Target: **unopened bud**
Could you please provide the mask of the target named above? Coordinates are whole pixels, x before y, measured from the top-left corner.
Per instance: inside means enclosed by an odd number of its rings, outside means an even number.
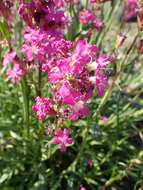
[[[124,35],[120,33],[117,37],[116,43],[115,47],[118,48],[122,46],[127,37]]]

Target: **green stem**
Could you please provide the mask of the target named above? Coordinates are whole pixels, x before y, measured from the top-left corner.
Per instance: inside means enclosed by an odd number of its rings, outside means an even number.
[[[39,96],[41,96],[41,82],[42,76],[41,69],[41,65],[42,64],[38,63],[38,81],[37,94]]]
[[[86,0],[85,8],[87,9],[88,7],[88,0]]]
[[[23,100],[24,115],[24,121],[26,128],[27,134],[28,139],[30,135],[29,117],[30,113],[29,115],[29,89],[26,78],[24,78],[21,83],[22,90]]]
[[[98,47],[100,46],[103,40],[106,35],[112,24],[113,23],[114,15],[119,8],[119,6],[121,2],[119,0],[118,3],[112,7],[112,8],[108,16],[107,20],[105,20],[105,23],[107,23],[105,27],[99,35],[96,43]],[[92,44],[94,42],[93,40]]]
[[[67,169],[63,170],[58,180],[55,184],[53,188],[53,190],[56,190],[60,182],[65,175],[69,172],[75,172],[76,170],[76,166],[83,153],[85,146],[87,142],[86,142],[88,134],[88,128],[86,127],[83,132],[82,134],[83,140],[82,145],[81,143],[81,147],[78,153],[76,158],[75,159],[69,166]]]
[[[82,134],[83,142],[82,143],[79,151],[76,158],[68,168],[67,171],[70,171],[75,172],[77,163],[78,163],[79,159],[80,159],[83,152],[86,144],[86,140],[88,135],[88,128],[86,127],[83,132]]]

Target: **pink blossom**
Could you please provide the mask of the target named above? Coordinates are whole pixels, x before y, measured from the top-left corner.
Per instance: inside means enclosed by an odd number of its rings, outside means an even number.
[[[13,62],[16,57],[16,52],[14,51],[10,51],[12,52],[7,53],[5,57],[4,56],[3,65],[5,66],[12,62]]]
[[[103,54],[99,57],[97,61],[98,61],[98,64],[102,66],[106,66],[111,63],[110,57],[108,57],[105,53]]]
[[[76,58],[81,57],[88,57],[88,61],[91,61],[91,58],[94,58],[95,59],[99,50],[96,45],[91,45],[86,42],[86,40],[79,40],[76,45],[74,52],[74,54]]]
[[[102,20],[95,18],[97,19],[95,19],[93,24],[95,28],[99,31],[104,27],[104,24]]]
[[[73,142],[72,138],[69,137],[69,130],[65,128],[64,129],[63,131],[61,128],[59,128],[55,135],[54,139],[53,140],[53,144],[59,144],[61,152],[65,152],[66,150],[66,148],[68,144],[72,144]]]
[[[88,101],[93,95],[94,88],[96,89],[99,96],[103,95],[107,85],[107,65],[110,64],[110,58],[105,54],[98,56],[99,49],[94,45],[88,44],[86,40],[79,40],[75,43],[70,42],[62,39],[50,38],[47,43],[46,39],[45,39],[47,46],[43,48],[46,55],[47,52],[48,59],[44,58],[41,62],[42,66],[42,71],[47,72],[48,74],[48,79],[51,85],[51,91],[53,100],[59,105],[59,112],[60,116],[64,119],[65,118],[71,120],[76,120],[88,116],[90,112],[88,106]],[[42,35],[45,35],[45,31],[44,33],[40,33],[39,37],[39,41],[37,41],[37,35],[38,33],[34,35],[29,38],[29,35],[26,35],[26,41],[28,38],[30,43],[35,45],[36,43],[41,52],[42,45],[44,47],[44,39]],[[43,110],[42,112],[43,116],[38,117],[42,119],[45,118],[47,114]],[[36,35],[36,38],[33,37]],[[93,73],[90,72],[93,71]]]
[[[63,57],[59,56],[59,60],[54,61],[51,67],[47,65],[49,69],[47,69],[49,82],[54,86],[52,91],[55,100],[62,106],[66,105],[66,112],[61,107],[63,118],[66,113],[66,118],[71,120],[75,120],[85,117],[89,115],[89,109],[87,105],[87,101],[93,96],[93,91],[96,86],[99,97],[103,95],[107,84],[107,66],[110,62],[109,56],[108,58],[106,54],[104,54],[99,57],[98,56],[99,49],[94,45],[90,45],[84,40],[79,40],[76,44],[74,49],[70,47],[68,52],[67,47],[66,50],[59,48],[59,50],[66,52]],[[95,75],[92,76],[89,72],[94,71]],[[65,47],[66,47],[66,43],[64,41]],[[56,43],[58,44],[59,43],[60,41]],[[58,45],[57,48],[58,50]]]
[[[96,0],[89,0],[90,3],[94,3],[98,1]]]
[[[123,16],[124,21],[127,21],[125,22],[132,20],[130,19],[135,19],[137,16],[137,8],[138,8],[137,4],[137,0],[126,0],[124,9]]]
[[[58,8],[64,7],[64,0],[53,0],[53,1],[55,4],[55,6],[60,7]]]
[[[80,23],[84,25],[91,24],[92,24],[92,27],[97,29],[99,31],[103,28],[104,24],[102,20],[96,17],[95,13],[87,9],[83,9],[80,13],[79,18]]]
[[[87,9],[85,9],[81,11],[79,16],[79,20],[81,24],[85,25],[93,22],[93,21],[95,17],[94,13]]]
[[[72,105],[74,105],[75,104],[77,100],[80,95],[81,94],[68,83],[63,81],[60,88],[58,90],[56,94],[57,99],[60,99],[58,100],[65,104]]]
[[[24,42],[22,47],[22,51],[26,58],[28,62],[31,61],[33,61],[35,59],[41,62],[45,60],[45,56],[47,55],[51,56],[53,51],[51,47],[51,42],[54,40],[51,38],[49,38],[49,36],[45,31],[41,30],[37,30],[29,28],[28,27],[25,31],[24,36]]]
[[[20,65],[18,64],[14,64],[12,69],[8,69],[6,75],[7,73],[8,78],[11,79],[12,82],[14,83],[18,83],[22,78],[24,74],[24,72]]]
[[[110,64],[109,59],[106,55],[103,54],[97,61],[98,63],[97,68],[95,72],[96,78],[96,85],[95,83],[97,91],[99,96],[103,96],[105,90],[107,85],[107,75],[108,77],[107,72],[107,65],[109,62]]]
[[[99,96],[103,96],[107,85],[107,75],[105,74],[101,74],[101,72],[107,72],[105,71],[107,70],[104,71],[103,68],[99,67],[98,68],[96,72],[96,85],[97,91]]]
[[[33,61],[35,59],[42,63],[42,69],[45,73],[45,71],[50,69],[53,68],[53,63],[57,60],[68,57],[70,55],[70,51],[71,51],[73,47],[73,43],[69,41],[67,41],[58,37],[53,36],[55,37],[50,36],[48,32],[43,30],[37,30],[29,28],[27,28],[24,33],[24,42],[22,47],[22,51],[25,56],[26,60],[29,62]]]
[[[85,187],[82,186],[81,185],[80,190],[87,190]]]
[[[81,100],[79,101],[74,105],[71,107],[71,115],[69,117],[70,120],[76,120],[80,118],[83,118],[88,116],[90,112],[88,107],[86,103],[83,101]]]
[[[109,120],[110,119],[106,116],[102,116],[101,119],[101,121],[104,123],[102,124],[107,124]]]
[[[37,0],[37,1],[32,0],[31,2],[20,3],[19,9],[19,13],[20,15],[26,23],[29,26],[36,29],[37,27],[48,32],[49,34],[49,35],[63,36],[63,30],[66,24],[68,24],[68,18],[65,16],[64,11],[60,10],[59,7],[61,7],[63,5],[63,1],[61,0],[57,0],[56,3],[52,1],[41,1]]]
[[[53,41],[52,45],[52,49],[53,47],[60,56],[61,57],[67,57],[69,55],[69,51],[72,50],[73,46],[73,42],[62,39],[57,40]]]
[[[54,109],[53,108],[53,101],[49,98],[42,97],[40,98],[41,97],[36,97],[35,102],[35,103],[32,108],[33,112],[35,112],[37,114],[37,118],[40,120],[44,120],[45,119],[47,115],[52,115],[50,116],[55,115],[56,115],[56,113]]]
[[[95,71],[95,76],[90,76],[89,79],[92,84],[95,84],[97,91],[99,96],[103,96],[104,93],[107,85],[108,74],[107,70],[108,71],[107,67],[111,62],[110,58],[105,54],[102,54],[96,61],[89,64],[88,65],[88,69],[91,71]]]

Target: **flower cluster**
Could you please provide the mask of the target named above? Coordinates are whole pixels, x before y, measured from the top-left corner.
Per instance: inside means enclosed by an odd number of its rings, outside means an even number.
[[[109,58],[105,54],[98,56],[99,49],[94,45],[90,45],[84,40],[79,40],[72,49],[73,45],[70,42],[62,40],[57,42],[53,45],[57,46],[56,52],[59,52],[55,58],[55,60],[46,63],[42,67],[44,71],[48,73],[48,79],[51,84],[52,93],[53,101],[60,106],[58,113],[63,120],[65,119],[74,120],[85,117],[89,115],[88,101],[93,95],[93,90],[96,89],[99,96],[103,96],[107,83],[107,65],[111,62]],[[46,115],[50,115],[46,111],[43,118],[44,119]]]
[[[90,112],[88,107],[88,103],[89,99],[93,96],[94,89],[96,89],[99,96],[103,96],[107,83],[107,67],[111,62],[110,58],[105,54],[99,55],[99,50],[96,45],[92,45],[88,44],[85,40],[80,40],[74,44],[72,42],[64,40],[65,39],[61,39],[53,42],[52,47],[55,47],[55,56],[53,52],[51,57],[46,63],[42,64],[42,71],[48,73],[48,81],[50,82],[51,86],[52,99],[48,99],[44,97],[37,97],[35,105],[33,107],[33,111],[37,113],[38,120],[44,120],[47,115],[52,115],[58,117],[63,121],[68,119],[69,120],[76,120],[88,116]],[[53,108],[58,107],[58,110],[53,110]]]
[[[55,117],[57,122],[61,125],[67,120],[75,121],[81,118],[87,117],[90,113],[88,106],[90,100],[93,96],[95,90],[99,96],[103,95],[107,85],[108,71],[108,66],[111,62],[110,58],[105,54],[101,54],[99,50],[95,44],[89,44],[85,39],[73,41],[67,40],[64,37],[64,28],[70,28],[70,22],[64,11],[65,5],[71,5],[78,2],[77,0],[73,1],[69,0],[66,1],[62,0],[51,0],[47,1],[43,0],[34,0],[28,1],[20,0],[19,13],[26,25],[23,34],[23,42],[21,52],[23,54],[21,62],[15,51],[10,51],[5,57],[3,63],[4,67],[7,67],[7,74],[13,83],[17,83],[21,80],[23,76],[29,72],[29,68],[35,68],[31,71],[38,70],[41,74],[41,76],[47,76],[50,88],[50,98],[42,96],[37,96],[35,99],[35,103],[32,108],[33,112],[37,114],[37,119],[42,121],[46,119],[47,116]],[[82,25],[92,25],[92,28],[99,30],[103,27],[103,22],[95,14],[93,10],[83,9],[79,15],[79,20]],[[55,134],[53,141],[54,144],[59,144],[62,152],[66,151],[67,144],[71,144],[72,140],[69,136],[69,131],[66,129],[62,130],[60,127],[53,135]],[[9,68],[9,63],[11,63],[11,67]]]
[[[51,86],[52,104],[49,100],[44,97],[40,98],[36,98],[36,103],[33,107],[33,111],[37,113],[38,119],[44,120],[47,115],[51,115],[55,116],[59,118],[63,121],[68,119],[69,120],[76,120],[88,116],[90,112],[88,107],[88,103],[89,99],[93,96],[94,89],[96,89],[99,96],[103,96],[107,83],[107,65],[111,62],[108,56],[104,54],[99,55],[99,50],[96,45],[92,45],[88,44],[85,40],[80,40],[75,43],[70,42],[63,39],[60,39],[52,42],[50,51],[54,51],[49,53],[49,59],[45,60],[45,62],[42,62],[42,71],[48,73],[48,81],[50,82]],[[58,107],[58,110],[53,110],[53,108]],[[64,148],[61,149],[63,152]],[[60,146],[64,146],[63,144]]]
[[[49,98],[44,98],[36,97],[35,101],[37,102],[35,104],[32,108],[33,112],[36,112],[37,116],[38,119],[41,120],[45,119],[46,115],[51,115],[51,116],[56,114],[56,113],[53,107],[53,100],[52,100]]]
[[[35,30],[30,28],[26,28],[28,29],[24,32],[24,40],[22,48],[22,51],[27,62],[32,63],[36,60],[37,61],[42,64],[42,68],[44,71],[47,67],[47,63],[49,65],[53,63],[53,61],[62,57],[66,56],[67,52],[68,49],[72,48],[72,42],[64,40],[65,39],[53,36],[50,36],[46,31],[42,30]]]
[[[21,3],[19,9],[19,13],[28,26],[36,29],[37,27],[41,29],[42,30],[46,30],[49,35],[63,35],[63,30],[66,24],[68,24],[68,18],[65,16],[64,11],[60,10],[59,7],[63,6],[63,2],[62,0],[58,0],[58,4],[56,1],[49,0],[51,1],[39,0],[33,1],[33,0],[29,2],[24,3],[26,2]]]
[[[88,9],[84,9],[80,12],[79,19],[80,23],[84,25],[91,24],[93,28],[98,29],[96,30],[100,30],[102,29],[104,25],[103,21],[96,16],[95,11],[92,11]]]

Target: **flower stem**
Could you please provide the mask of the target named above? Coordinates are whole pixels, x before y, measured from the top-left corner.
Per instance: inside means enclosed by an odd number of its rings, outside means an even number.
[[[42,64],[38,63],[38,82],[37,91],[37,95],[41,97],[41,80],[42,76],[41,69],[41,65]]]
[[[21,83],[22,91],[23,98],[23,102],[24,116],[24,123],[26,127],[27,135],[28,139],[30,135],[29,117],[30,113],[29,115],[29,89],[26,78],[24,78]]]

